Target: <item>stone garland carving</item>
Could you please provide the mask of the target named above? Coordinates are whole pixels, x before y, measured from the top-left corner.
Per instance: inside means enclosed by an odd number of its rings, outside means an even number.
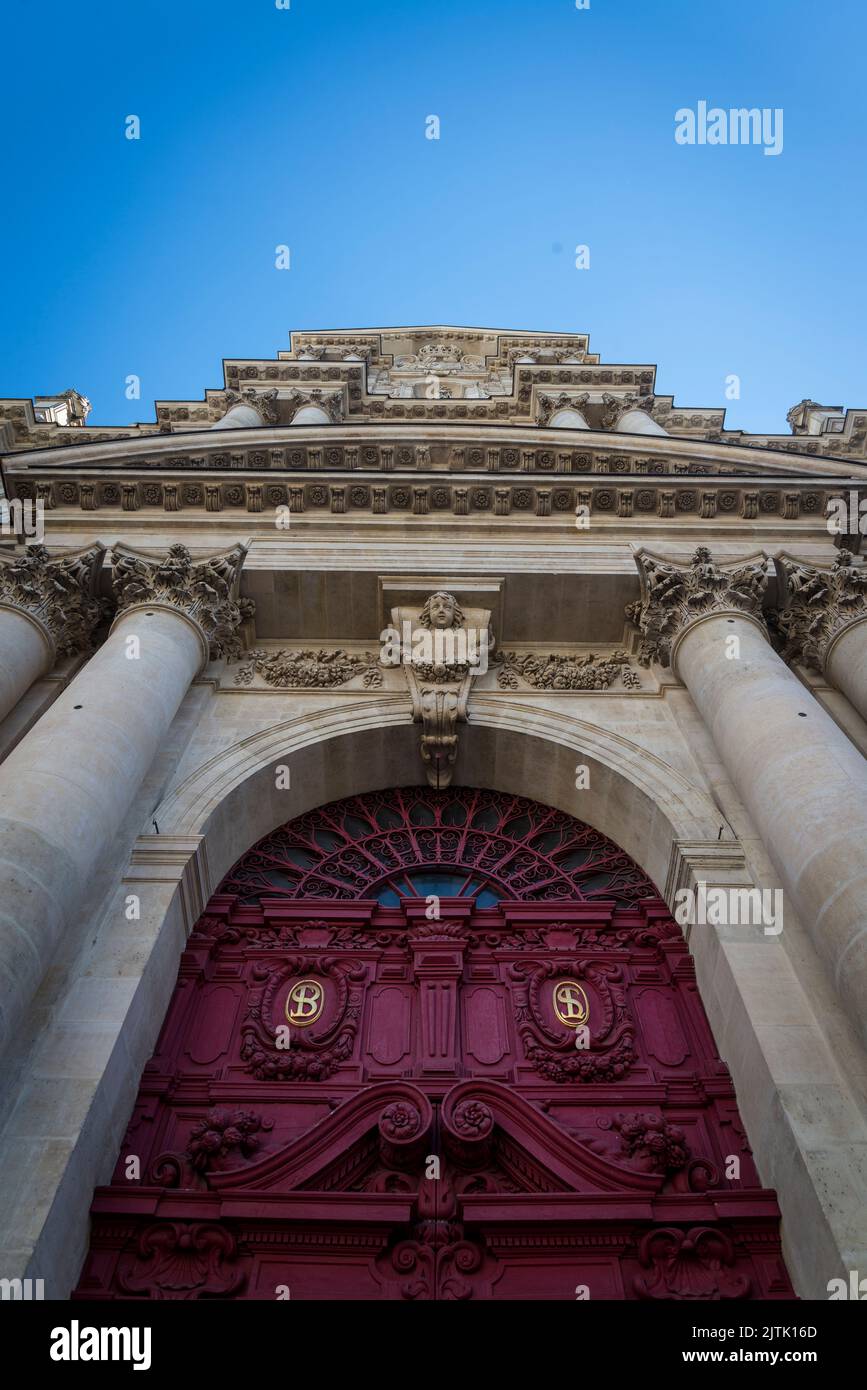
[[[112,586],[120,611],[143,604],[167,605],[183,611],[201,627],[209,643],[211,660],[218,657],[239,658],[242,650],[240,627],[254,612],[252,600],[238,598],[237,590],[246,548],[239,545],[226,552],[195,561],[186,546],[176,543],[161,557],[118,546],[114,548]]]
[[[840,549],[830,569],[806,566],[784,555],[774,561],[786,595],[785,606],[775,617],[775,626],[784,641],[783,654],[784,660],[797,660],[822,673],[832,643],[850,625],[867,618],[867,567],[854,565],[851,551]]]
[[[641,689],[641,677],[629,666],[630,658],[626,651],[619,649],[600,659],[593,652],[584,655],[552,654],[547,655],[504,653],[500,657],[501,665],[497,676],[498,684],[505,689],[518,689],[519,678],[534,688],[548,690],[575,690],[608,689],[618,678],[626,689]]]
[[[672,644],[680,633],[696,618],[716,611],[722,613],[739,611],[763,621],[762,603],[768,580],[765,557],[757,557],[725,567],[715,564],[707,547],[698,547],[688,569],[640,550],[636,555],[642,586],[642,598],[626,607],[626,616],[638,627],[642,639],[638,654],[640,665],[649,666],[654,660],[665,666],[670,665]]]
[[[104,555],[104,547],[98,544],[86,549],[53,558],[44,545],[29,545],[22,554],[0,554],[0,603],[22,609],[43,624],[52,636],[59,658],[91,650],[94,632],[107,615],[106,606],[96,597],[95,590]]]
[[[393,657],[403,665],[412,701],[413,719],[423,726],[420,748],[429,784],[439,790],[450,785],[457,753],[457,723],[467,721],[467,704],[473,676],[484,672],[495,645],[490,626],[490,609],[462,609],[453,595],[444,590],[429,595],[421,607],[396,608],[392,610]]]
[[[257,674],[270,686],[284,689],[304,687],[331,688],[341,686],[360,676],[365,688],[381,688],[383,681],[377,653],[350,653],[343,649],[294,651],[285,649],[274,651],[255,649],[246,653],[234,680],[235,686],[250,686]]]

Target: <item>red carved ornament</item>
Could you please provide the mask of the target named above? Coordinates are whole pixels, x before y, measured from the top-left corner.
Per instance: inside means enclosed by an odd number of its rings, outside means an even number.
[[[112,1182],[94,1194],[90,1249],[75,1297],[87,1299],[589,1299],[740,1300],[793,1297],[781,1252],[777,1200],[759,1183],[727,1070],[716,1051],[683,937],[653,885],[622,849],[562,812],[520,798],[471,789],[404,788],[341,801],[302,816],[258,842],[229,873],[190,937],[155,1054],[146,1067]]]

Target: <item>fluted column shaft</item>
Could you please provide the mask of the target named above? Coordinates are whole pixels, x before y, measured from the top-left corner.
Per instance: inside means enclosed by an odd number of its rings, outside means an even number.
[[[173,547],[166,562],[149,561],[136,554],[115,562],[116,575],[127,565],[115,587],[122,606],[108,639],[0,767],[0,1049],[4,1049],[14,1036],[47,969],[60,936],[78,918],[90,881],[106,864],[115,837],[193,679],[211,654],[220,654],[219,633],[224,641],[240,620],[239,606],[214,590],[225,584],[226,569],[193,565],[183,547]],[[226,564],[237,569],[240,547]]]

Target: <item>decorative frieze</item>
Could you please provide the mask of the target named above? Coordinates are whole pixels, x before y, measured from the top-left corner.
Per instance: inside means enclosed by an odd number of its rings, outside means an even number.
[[[627,606],[626,615],[639,629],[641,636],[638,660],[645,667],[655,660],[664,666],[670,665],[672,644],[694,620],[712,613],[742,612],[763,623],[762,603],[768,580],[766,558],[758,556],[723,566],[717,565],[706,547],[698,547],[688,568],[641,550],[635,556],[641,580],[641,599]]]
[[[840,549],[831,567],[808,566],[786,555],[777,558],[775,564],[784,598],[774,623],[784,639],[783,657],[788,660],[797,660],[814,669],[824,672],[830,649],[837,638],[850,627],[867,619],[867,567],[855,563],[852,555],[847,549]]]
[[[500,688],[518,690],[520,681],[540,690],[606,690],[618,681],[627,689],[641,689],[641,676],[631,667],[629,654],[620,648],[607,656],[599,657],[592,652],[580,655],[556,653],[547,654],[506,652],[500,655],[497,679]]]
[[[186,546],[176,543],[163,555],[156,555],[120,545],[114,546],[112,587],[120,612],[132,607],[148,605],[176,608],[196,623],[202,630],[209,644],[211,658],[238,656],[241,651],[240,627],[253,613],[252,600],[238,598],[238,585],[246,548],[238,544],[225,552],[194,561]]]
[[[256,649],[246,653],[234,678],[234,685],[250,687],[257,675],[269,686],[282,689],[301,688],[333,688],[345,685],[357,678],[361,678],[364,688],[380,688],[383,682],[378,652],[351,653],[342,648],[329,650],[270,650]]]
[[[53,557],[44,545],[31,545],[19,554],[0,552],[0,604],[20,609],[39,622],[49,632],[59,657],[89,651],[95,630],[106,615],[104,607],[96,595],[98,578],[105,550],[98,542],[93,546]]]

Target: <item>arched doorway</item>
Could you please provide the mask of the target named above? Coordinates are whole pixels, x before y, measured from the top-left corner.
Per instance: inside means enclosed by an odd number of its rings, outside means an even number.
[[[111,1185],[95,1193],[90,1250],[76,1296],[82,1298],[401,1299],[480,1298],[749,1299],[793,1296],[780,1251],[777,1201],[759,1183],[726,1068],[716,1052],[684,940],[651,881],[619,847],[587,824],[526,798],[476,789],[411,787],[353,797],[312,810],[261,839],[228,873],[189,938],[160,1040],[146,1070]]]

